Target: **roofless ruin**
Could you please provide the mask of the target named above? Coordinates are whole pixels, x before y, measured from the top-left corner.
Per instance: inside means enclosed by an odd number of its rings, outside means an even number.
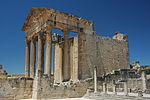
[[[113,39],[105,37],[97,36],[94,27],[93,23],[84,18],[80,18],[76,16],[61,12],[52,9],[42,8],[32,8],[28,17],[24,25],[22,30],[27,33],[26,34],[26,67],[25,73],[26,71],[26,77],[35,77],[36,70],[42,74],[47,74],[51,79],[52,67],[52,44],[54,45],[55,49],[54,48],[55,53],[54,60],[54,82],[59,83],[67,81],[75,81],[93,77],[93,69],[95,65],[97,68],[97,74],[99,77],[103,75],[111,72],[117,70],[125,68],[129,68],[128,42],[128,36],[118,33],[113,37]],[[57,35],[52,32],[52,29],[61,29],[65,36]],[[78,36],[69,39],[70,32],[74,32],[78,33]],[[44,44],[46,48],[44,51]],[[36,52],[36,47],[38,49]],[[46,54],[44,58],[44,53]],[[37,61],[35,60],[37,56]],[[38,55],[35,53],[38,52]],[[30,50],[31,47],[31,52]],[[36,65],[37,62],[37,67]]]
[[[146,95],[150,94],[150,78],[142,71],[139,62],[130,65],[129,62],[128,35],[117,32],[115,34],[112,38],[105,37],[97,35],[92,21],[88,21],[88,20],[84,18],[80,18],[76,16],[61,12],[52,9],[42,8],[32,8],[23,26],[22,31],[24,31],[26,35],[25,41],[26,43],[26,54],[25,73],[19,74],[8,74],[3,68],[0,64],[0,96],[3,100],[14,99],[21,99],[25,98],[40,99],[63,98],[75,98],[79,97],[88,96],[93,93],[98,93],[94,96],[100,95],[99,97],[109,92],[116,94],[121,92],[126,96],[130,93],[138,93],[139,96]],[[54,30],[56,29],[62,30],[55,33]],[[76,36],[72,35],[74,33],[78,34]],[[142,67],[146,70],[146,67]]]

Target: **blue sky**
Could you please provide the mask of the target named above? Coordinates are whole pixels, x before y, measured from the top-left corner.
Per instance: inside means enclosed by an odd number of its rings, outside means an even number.
[[[10,73],[19,73],[24,72],[25,60],[25,33],[21,31],[22,27],[31,8],[38,7],[42,7],[55,9],[64,12],[68,13],[89,19],[89,20],[94,21],[96,31],[99,35],[112,37],[116,31],[117,32],[128,33],[129,37],[129,41],[130,59],[131,62],[138,60],[140,61],[142,65],[150,65],[150,29],[150,0],[0,0],[0,64],[3,64],[5,69]]]

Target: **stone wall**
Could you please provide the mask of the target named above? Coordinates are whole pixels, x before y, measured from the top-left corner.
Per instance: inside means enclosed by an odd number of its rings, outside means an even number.
[[[150,79],[148,79],[146,83],[147,83],[147,89],[150,89]]]
[[[115,70],[121,69],[125,69],[129,68],[129,61],[128,57],[129,59],[128,50],[128,43],[126,41],[113,39],[105,37],[98,37],[98,41],[96,46],[98,49],[97,54],[99,57],[101,61],[98,61],[98,63],[99,67],[98,68],[100,67],[104,69],[104,71],[100,72],[97,73],[101,74],[105,74],[110,73]]]
[[[138,93],[138,91],[143,91],[144,93],[143,88],[143,83],[141,78],[131,78],[133,79],[128,79],[127,83],[128,89],[128,93]],[[124,82],[121,83],[121,82],[117,84],[116,85],[116,92],[124,92]],[[113,88],[113,84],[112,83],[108,83],[109,92],[112,92]]]
[[[8,76],[15,77],[25,77],[25,74],[23,73],[18,73],[12,74],[8,73]]]
[[[128,88],[129,92],[133,92],[137,93],[139,90],[143,90],[143,83],[141,78],[131,78],[133,79],[128,79]]]
[[[6,78],[1,78],[0,81],[0,96],[1,100],[10,100],[14,99],[27,98],[31,98],[32,94],[32,89],[33,81],[32,79],[22,78],[18,78],[8,77]]]
[[[93,67],[96,66],[97,68],[97,72],[98,76],[102,76],[100,75],[110,73],[114,70],[125,69],[129,68],[129,62],[128,45],[128,41],[121,40],[109,38],[105,37],[97,36],[94,34],[87,34],[79,37],[79,79],[87,79],[85,78],[93,77]]]
[[[75,83],[71,82],[64,82],[60,84],[51,84],[51,83],[50,79],[46,76],[41,76],[39,75],[35,78],[34,83],[33,90],[32,95],[33,93],[32,99],[39,99],[43,98],[41,99],[56,98],[66,98],[81,97],[86,93],[87,89],[92,83],[92,81],[89,82],[85,81],[79,81]]]
[[[127,70],[122,69],[122,70],[119,71],[121,72],[117,71],[116,73],[109,74],[105,76],[103,76],[101,80],[97,80],[104,83],[105,83],[107,87],[107,91],[112,92],[113,92],[113,89],[115,85],[116,91],[117,92],[124,92],[124,94],[127,89],[128,91],[126,92],[131,93],[139,93],[139,92],[143,93],[150,94],[150,88],[149,90],[150,85],[149,82],[150,82],[148,78],[147,80],[147,77],[144,72],[139,73],[135,73],[135,70],[129,69],[131,70]],[[124,75],[124,72],[126,74],[126,78]],[[126,87],[125,85],[126,83]],[[102,87],[102,84],[101,85]],[[126,70],[127,72],[128,71],[127,73]]]

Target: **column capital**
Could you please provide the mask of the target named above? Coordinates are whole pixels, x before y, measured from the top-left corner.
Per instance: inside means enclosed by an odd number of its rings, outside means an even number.
[[[52,37],[52,34],[46,33],[46,41],[51,41]]]
[[[30,41],[28,41],[26,40],[25,46],[28,47],[30,46]]]
[[[38,39],[41,39],[42,40],[44,35],[43,31],[42,33],[41,31],[38,35]]]
[[[30,40],[26,37],[25,41],[26,43],[30,43]]]
[[[31,42],[36,42],[36,38],[34,37],[32,37],[31,40]]]
[[[46,29],[46,34],[52,34],[52,30],[53,28],[49,26],[47,26]]]
[[[70,30],[68,29],[63,29],[62,32],[64,32],[64,36],[67,35],[69,35]]]

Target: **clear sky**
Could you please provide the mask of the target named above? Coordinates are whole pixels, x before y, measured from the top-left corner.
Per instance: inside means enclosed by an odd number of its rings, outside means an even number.
[[[19,73],[24,72],[25,60],[25,33],[21,31],[22,27],[31,8],[37,7],[41,7],[50,8],[75,15],[86,18],[92,21],[94,21],[96,31],[99,35],[112,37],[116,31],[117,32],[128,33],[129,37],[130,63],[131,63],[136,60],[139,60],[142,65],[150,65],[150,0],[0,0],[0,64],[3,64],[5,69],[10,73]]]

